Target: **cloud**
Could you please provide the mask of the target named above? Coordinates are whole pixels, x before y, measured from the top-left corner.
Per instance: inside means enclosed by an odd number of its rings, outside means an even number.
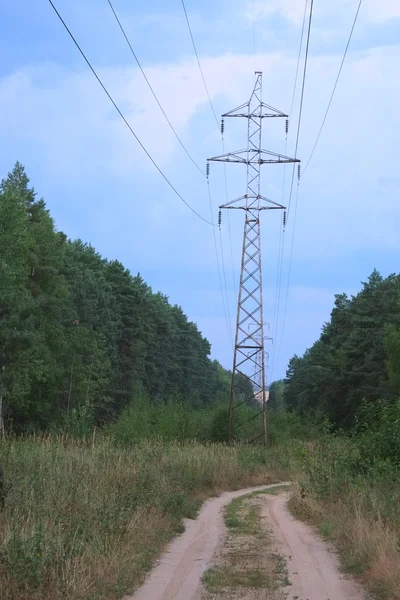
[[[126,211],[126,221],[132,220],[133,249],[145,249],[145,259],[150,264],[170,264],[171,259],[198,268],[206,261],[210,266],[215,263],[212,235],[205,225],[196,219],[168,188],[130,134],[90,73],[48,64],[20,70],[0,80],[0,126],[3,139],[7,139],[7,156],[20,157],[20,150],[33,152],[39,176],[36,186],[45,181],[47,190],[52,190],[49,178],[67,188],[77,181],[86,191],[88,205],[93,212],[93,192],[97,197],[93,219],[97,228],[106,223],[117,244],[123,243],[118,215]],[[400,210],[392,200],[391,188],[379,185],[397,163],[396,136],[400,123],[397,107],[400,101],[400,82],[391,76],[400,60],[400,47],[392,46],[349,55],[336,96],[315,156],[301,186],[295,251],[300,256],[313,256],[317,247],[319,256],[348,255],[350,250],[377,245],[396,249],[400,244],[393,218]],[[210,217],[206,189],[201,177],[188,161],[161,114],[137,69],[108,67],[98,70],[138,135],[160,166],[188,201],[206,218]],[[149,67],[147,72],[166,111],[179,134],[200,165],[204,167],[206,157],[221,153],[219,133],[211,114],[195,61],[186,61]],[[243,102],[253,85],[252,57],[227,55],[202,59],[213,103],[221,113]],[[322,119],[340,58],[332,55],[310,58],[300,142],[300,159],[308,156]],[[258,56],[258,61],[264,72],[265,99],[283,109],[287,106],[296,58],[287,54],[275,52]],[[225,151],[244,146],[245,124],[230,121],[226,126]],[[215,220],[218,205],[225,197],[222,166],[212,164],[211,185]],[[280,195],[283,167],[270,167],[261,173],[267,195]],[[229,194],[236,197],[245,192],[245,171],[228,165]],[[268,148],[283,151],[283,124],[267,123]],[[277,242],[279,217],[269,214],[264,220],[274,225],[263,246],[268,253]],[[233,213],[231,219],[235,241],[241,234],[241,214]],[[288,154],[293,152],[295,127],[291,129]],[[160,254],[159,245],[167,242],[170,248]],[[183,243],[189,250],[183,254],[179,251]],[[151,225],[154,238],[149,238],[147,230]],[[226,244],[225,256],[231,252]],[[110,190],[114,198],[110,205]]]
[[[163,187],[162,181],[117,114],[90,73],[45,65],[21,70],[0,80],[1,101],[0,125],[3,139],[8,139],[15,146],[34,143],[36,152],[57,177],[91,177],[98,174],[127,181],[140,180],[148,187],[147,177],[151,177],[151,186]],[[352,184],[355,172],[359,179],[358,188],[352,190],[352,203],[380,178],[390,175],[391,168],[388,147],[394,148],[396,132],[400,124],[397,108],[400,98],[400,82],[392,76],[400,57],[400,47],[394,46],[349,55],[315,159],[325,167],[321,170],[310,170],[314,190],[317,185],[323,195]],[[140,138],[154,157],[183,191],[193,195],[189,182],[199,181],[160,112],[137,69],[112,67],[98,70]],[[195,158],[204,167],[206,156],[221,153],[218,130],[209,113],[208,101],[194,60],[149,67],[147,72],[168,115]],[[252,57],[228,55],[203,59],[203,66],[215,106],[222,112],[242,102],[253,86]],[[341,57],[328,55],[310,58],[300,145],[301,158],[308,155],[318,130]],[[275,105],[287,108],[296,57],[281,53],[259,55],[258,61],[264,72],[264,97]],[[245,127],[232,121],[226,124],[226,150],[241,147],[245,142]],[[270,149],[283,149],[282,129],[267,123]],[[281,187],[281,169],[273,167],[263,173],[264,182],[276,190]],[[243,172],[228,165],[230,189],[234,190],[235,178],[244,182]],[[157,199],[148,206],[156,218],[156,206],[175,199],[165,187],[165,199]],[[218,165],[212,165],[213,182],[217,181],[222,172]],[[340,173],[340,180],[333,173],[331,182],[326,179],[333,169]],[[369,148],[369,141],[374,138],[373,157]],[[368,162],[368,167],[362,177],[358,176]],[[180,214],[189,216],[183,205]]]
[[[304,8],[305,4],[299,0],[257,0],[248,4],[246,10],[246,17],[251,20],[255,17],[255,19],[268,19],[274,16],[279,16],[296,26],[300,26],[303,20]],[[397,0],[364,0],[360,14],[360,21],[370,24],[381,24],[392,19],[400,17],[400,5]],[[355,13],[358,4],[357,0],[337,0],[333,2],[330,0],[321,0],[320,2],[316,2],[313,11],[314,16],[318,26],[323,19],[325,21],[333,17],[336,19],[344,13],[348,14]]]
[[[256,0],[256,1],[249,3],[246,10],[246,17],[250,20],[267,19],[273,16],[278,15],[283,17],[297,26],[301,24],[304,12],[304,4],[299,2],[299,0],[273,0],[269,1],[263,0]]]
[[[106,257],[118,257],[134,271],[160,272],[174,290],[180,281],[191,281],[181,303],[190,315],[195,315],[224,363],[229,364],[231,348],[221,334],[223,318],[212,230],[192,215],[162,180],[114,110],[90,72],[81,67],[42,63],[21,68],[0,79],[0,166],[4,174],[17,158],[24,162],[39,194],[43,194],[59,226],[72,236],[90,240]],[[350,272],[354,256],[364,252],[393,254],[400,244],[397,225],[400,215],[393,175],[399,161],[397,135],[399,128],[400,81],[395,77],[400,59],[400,45],[350,51],[322,137],[310,167],[301,182],[292,271],[301,281],[298,265],[308,274],[308,265],[337,263],[332,290],[342,291],[340,273]],[[187,158],[164,119],[137,69],[128,65],[99,66],[98,71],[136,132],[175,186],[202,216],[210,218],[205,182]],[[173,125],[202,169],[208,157],[222,153],[219,131],[213,119],[195,59],[180,59],[147,65],[146,71]],[[249,96],[254,80],[254,57],[248,54],[212,54],[201,59],[217,115],[243,103]],[[316,138],[342,55],[341,51],[310,56],[298,156],[306,160]],[[333,291],[312,289],[291,291],[283,356],[302,351],[316,338],[330,308]],[[264,100],[273,105],[288,110],[298,55],[289,49],[257,55],[256,66],[264,72]],[[266,318],[273,313],[280,214],[263,214],[263,248]],[[243,214],[232,211],[228,233],[228,214],[223,213],[222,236],[232,316],[235,312],[235,291],[231,291],[230,244],[232,240],[236,276],[240,260]],[[266,195],[280,201],[284,169],[279,166],[262,170],[262,185]],[[224,167],[212,163],[210,176],[214,220],[220,203],[225,202]],[[225,151],[245,146],[246,124],[234,119],[225,122]],[[265,122],[264,147],[284,152],[284,122]],[[228,165],[229,200],[245,193],[245,169]],[[374,14],[374,4],[364,3],[364,18],[378,22],[399,16],[397,3],[384,2],[380,15]],[[272,2],[259,4],[286,17],[297,24],[300,2]],[[354,3],[340,0],[339,4],[324,2],[322,15],[329,22],[329,11],[354,10]],[[294,212],[286,233],[284,279],[287,274]],[[296,128],[291,126],[287,154],[293,154]],[[286,169],[286,203],[292,170]],[[275,27],[265,26],[270,34]]]

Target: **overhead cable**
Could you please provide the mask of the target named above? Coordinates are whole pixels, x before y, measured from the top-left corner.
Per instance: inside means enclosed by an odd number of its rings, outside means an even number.
[[[203,217],[191,206],[177,190],[152,157],[138,137],[114,100],[97,73],[70,30],[63,19],[52,1],[53,0],[48,0],[53,9],[74,43],[98,82],[129,130],[141,147],[154,166],[169,186],[185,205],[199,218],[206,223],[212,226],[216,226],[214,224]]]
[[[363,0],[359,0],[358,6],[356,12],[348,39],[338,72],[328,104],[321,126],[312,150],[302,174],[304,175],[314,154],[315,150],[320,138],[323,129],[331,106],[333,99],[340,77],[347,54],[361,7]]]
[[[204,177],[205,175],[204,171],[201,168],[196,162],[184,144],[171,122],[153,88],[133,48],[122,24],[111,1],[112,0],[107,0],[109,5],[125,39],[136,62],[152,94],[165,118],[168,124],[175,136],[181,146],[191,161],[195,166],[199,170]]]
[[[272,380],[274,370],[278,335],[277,334],[279,321],[280,311],[281,294],[282,280],[283,260],[285,240],[285,231],[283,227],[280,231],[278,253],[276,287],[274,312],[273,331],[274,341],[271,374],[271,378]],[[301,55],[303,43],[308,3],[308,0],[305,0],[304,10],[300,40],[298,52],[296,69],[292,95],[289,115],[291,120],[297,86]],[[286,183],[286,163],[284,167],[282,190],[282,204],[285,204],[284,200]],[[285,155],[287,150],[288,137],[286,134],[285,149]]]
[[[213,116],[221,135],[222,149],[223,153],[225,152],[224,147],[223,127],[219,123],[211,98],[200,60],[190,23],[184,0],[181,0],[184,13],[193,48],[202,80]],[[229,327],[231,327],[230,322],[230,315],[227,286],[226,281],[227,282],[224,256],[222,242],[222,235],[220,235],[221,259],[222,265],[223,279],[225,287],[225,293],[227,305],[227,310],[229,317]],[[232,264],[232,274],[234,279],[232,242],[230,221],[228,216],[228,228],[230,248],[230,253]],[[224,164],[224,176],[226,201],[228,201],[228,193],[226,171],[226,167]],[[219,261],[217,247],[216,248],[216,254],[219,270]],[[210,185],[208,177],[207,181],[209,188],[210,193]]]
[[[228,299],[226,283],[225,271],[223,267],[223,275],[225,283],[225,297],[224,294],[223,285],[222,281],[220,264],[217,245],[217,241],[215,228],[213,228],[214,247],[215,251],[217,267],[220,288],[223,308],[227,330],[230,342],[233,346],[233,336],[230,319]],[[211,193],[209,180],[207,177],[207,185],[209,202],[210,212],[212,223],[213,221],[213,213]],[[222,238],[221,240],[221,253],[222,251]],[[222,254],[222,263],[223,261],[223,252]]]
[[[193,47],[201,75],[203,82],[208,98],[213,115],[218,127],[219,127],[219,121],[216,115],[209,91],[206,82],[202,68],[199,58],[196,46],[193,35],[188,16],[184,0],[181,0],[188,28],[192,42]]]
[[[295,149],[294,157],[297,158],[297,154],[301,124],[303,106],[305,86],[306,77],[307,71],[309,48],[313,11],[314,0],[311,0],[309,19],[306,48],[305,55],[301,94],[299,112],[297,131]],[[287,215],[288,221],[290,212],[293,189],[295,169],[295,165],[293,165],[292,177],[291,182],[291,187],[288,205]]]
[[[286,287],[286,293],[284,309],[282,323],[280,331],[280,340],[277,352],[277,359],[279,356],[283,339],[286,320],[288,301],[289,288],[290,282],[292,262],[294,246],[294,241],[297,213],[299,190],[299,183],[300,177],[298,177],[297,192],[295,206],[295,213],[293,221],[293,226],[289,264],[288,275]],[[312,20],[314,0],[311,0],[309,20],[304,65],[302,87],[299,114],[296,144],[296,151],[295,156],[296,156],[300,131],[302,108],[303,104],[307,67]],[[293,169],[291,186],[290,199],[291,200],[293,188],[294,176],[295,169]],[[290,201],[289,203],[289,209],[290,207]]]

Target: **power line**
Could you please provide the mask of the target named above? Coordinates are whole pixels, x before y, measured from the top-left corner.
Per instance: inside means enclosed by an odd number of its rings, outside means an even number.
[[[205,176],[204,172],[191,155],[182,141],[171,122],[159,100],[138,58],[133,48],[117,14],[111,1],[112,0],[107,0],[109,5],[125,39],[136,62],[152,94],[156,101],[168,124],[175,136],[181,146],[189,158],[197,169]]]
[[[231,339],[232,347],[233,345],[233,336],[232,331],[231,318],[229,306],[229,297],[227,287],[225,264],[223,245],[222,234],[221,229],[219,229],[220,244],[221,256],[221,260],[223,267],[222,272],[223,270],[223,277],[225,293],[227,309],[229,323],[229,327]]]
[[[303,176],[311,160],[318,142],[324,126],[336,89],[344,63],[352,37],[363,0],[359,0],[359,2],[353,22],[348,40],[333,89],[325,115],[314,146],[303,173]],[[298,183],[295,206],[295,214],[293,223],[293,227],[291,245],[289,264],[287,284],[285,304],[283,320],[281,330],[281,335],[278,353],[279,356],[284,334],[288,300],[289,288],[291,273],[294,244],[295,237],[296,219],[298,205],[299,187],[299,181]]]
[[[228,222],[228,231],[230,250],[230,254],[232,274],[232,279],[235,289],[236,287],[235,274],[233,256],[233,248],[232,241],[231,228],[230,215],[228,210],[227,218]],[[229,200],[228,191],[227,177],[226,170],[226,163],[223,164],[224,170],[225,196],[226,202],[227,204]],[[221,132],[222,146],[222,150],[224,155],[225,153],[224,135]]]
[[[213,228],[213,232],[214,244],[217,266],[221,295],[224,314],[229,338],[232,345],[233,345],[233,337],[229,315],[229,306],[225,303],[228,303],[228,298],[226,284],[225,273],[224,271],[225,287],[225,298],[224,295],[220,265],[218,252],[216,235],[215,228]],[[207,177],[207,185],[211,219],[213,223],[213,213],[211,193],[209,180]],[[221,242],[221,252],[222,250],[222,240]],[[223,259],[223,253],[222,256]]]
[[[323,129],[337,86],[342,70],[352,37],[363,0],[359,0],[356,12],[344,53],[333,89],[324,118],[321,125],[317,138],[303,173],[304,174],[311,160]],[[298,204],[299,184],[298,184],[295,207],[295,215],[294,219],[290,254],[288,275],[285,305],[283,321],[281,331],[281,337],[278,352],[278,356],[280,351],[283,340],[286,316],[288,300],[289,286],[291,274],[292,262],[294,245],[297,209]]]
[[[109,5],[135,60],[139,67],[146,82],[166,120],[178,141],[192,162],[201,173],[206,176],[204,172],[197,164],[186,148],[176,131],[167,115],[156,94],[129,40],[120,20],[112,3],[111,0],[107,0]],[[221,258],[223,267],[223,278],[225,289],[225,301],[224,298],[224,292],[222,284],[220,264],[218,253],[215,230],[213,230],[214,236],[214,242],[217,266],[220,285],[224,312],[228,328],[228,333],[233,344],[233,340],[231,327],[229,305],[226,278],[221,232],[220,233]],[[210,190],[209,181],[207,181],[211,215],[212,224],[213,223],[211,195]]]
[[[112,3],[111,0],[108,0],[108,3],[136,62],[140,69],[152,94],[171,129],[182,147],[190,159],[199,171],[205,176],[207,175],[204,172],[197,164],[184,145],[168,117],[159,100],[130,42]],[[231,327],[229,305],[226,278],[221,232],[220,233],[221,257],[223,268],[223,278],[225,289],[225,300],[224,297],[224,292],[222,284],[221,272],[215,230],[213,230],[214,236],[214,242],[217,266],[221,292],[224,311],[228,329],[228,333],[233,344],[233,339]],[[213,224],[211,195],[210,190],[209,181],[207,181],[211,215],[211,219]]]
[[[295,208],[295,213],[293,223],[293,228],[289,264],[288,275],[286,289],[286,293],[282,324],[280,332],[280,340],[277,352],[277,359],[279,356],[283,339],[286,320],[290,279],[294,245],[294,239],[296,223],[299,191],[299,182],[298,180]],[[314,0],[311,0],[310,10],[305,57],[303,75],[302,88],[299,113],[298,127],[297,131],[296,148],[295,156],[296,156],[300,130],[302,109],[304,97],[305,84],[307,68],[309,45],[311,30]],[[293,188],[294,174],[294,169],[293,169],[291,186],[290,199],[291,200]]]
[[[233,288],[236,289],[236,282],[234,265],[232,240],[231,229],[230,215],[229,211],[227,215],[228,225],[228,231],[230,247],[231,272],[232,276]]]
[[[225,153],[224,146],[224,140],[222,126],[220,129],[220,124],[215,111],[208,88],[198,53],[191,27],[186,8],[184,0],[181,0],[184,13],[197,62],[200,73],[212,112],[214,118],[221,135],[222,149],[223,153]],[[223,277],[225,285],[225,293],[227,305],[227,310],[229,317],[229,327],[230,325],[230,315],[228,295],[226,281],[226,274],[225,263],[222,245],[222,235],[220,236],[221,246],[221,257]],[[230,222],[228,219],[229,242],[230,244],[230,252],[232,264],[232,273],[234,279],[233,262],[233,255]],[[226,201],[228,201],[228,193],[226,171],[226,165],[224,165],[224,177]],[[209,186],[209,181],[207,178],[207,182]],[[233,337],[232,339],[232,345],[233,343]]]
[[[181,145],[193,163],[204,176],[205,174],[192,157],[184,145],[173,126],[163,108],[148,79],[129,40],[111,1],[112,0],[108,0],[109,5],[120,28],[131,51],[158,105],[173,132]],[[223,307],[227,324],[228,332],[232,342],[233,343],[229,312],[228,296],[226,282],[226,276],[223,262],[223,276],[225,288],[225,299],[222,282],[220,265],[215,229],[213,230],[214,238],[214,242],[217,266],[219,280],[222,298]],[[214,225],[213,219],[211,195],[209,181],[207,180],[208,193],[209,197],[211,217],[211,223]],[[224,261],[223,257],[222,238],[221,239],[221,250],[222,262]],[[196,51],[196,54],[201,73],[202,73],[200,62]],[[203,81],[205,85],[204,75],[203,77]],[[194,44],[193,36],[192,38],[193,44]]]
[[[209,92],[203,72],[199,58],[191,27],[186,9],[184,0],[181,0],[187,24],[191,39],[196,58],[203,82],[208,98],[213,115],[218,127],[219,127],[219,121],[216,115],[211,99]]]
[[[220,238],[220,248],[221,254],[222,274],[222,278],[221,279],[221,274],[220,265],[217,247],[216,236],[215,229],[213,229],[215,250],[219,279],[221,292],[226,320],[231,344],[233,345],[233,337],[229,304],[229,297],[227,287],[227,282],[223,246],[221,229],[219,226]],[[211,219],[213,222],[213,211],[211,193],[211,188],[210,183],[209,176],[207,176],[207,181],[208,193],[210,208]],[[223,278],[225,294],[225,302],[224,303],[224,294],[222,282],[222,279]],[[209,173],[209,167],[207,167],[207,173]],[[232,244],[231,246],[231,253],[232,251]],[[225,307],[225,303],[226,302],[226,309]]]
[[[318,134],[311,153],[306,165],[303,171],[303,177],[307,169],[312,158],[319,140],[327,118],[333,99],[344,64],[350,44],[363,0],[359,0],[359,2],[353,22],[342,60],[340,66],[336,79],[329,102]]]
[[[295,202],[295,214],[293,222],[293,226],[289,264],[287,283],[285,302],[281,332],[279,345],[277,353],[277,358],[279,357],[283,339],[286,320],[289,290],[289,286],[291,274],[292,262],[293,255],[295,234],[296,226],[296,220],[298,204],[299,188],[299,181],[297,185],[297,190]]]
[[[301,52],[303,44],[304,33],[305,27],[306,16],[308,4],[308,0],[306,0],[304,9],[302,27],[299,47],[297,61],[296,71],[294,84],[289,115],[289,119],[291,118],[294,102],[297,85],[298,76],[300,64]]]
[[[309,19],[305,57],[303,75],[300,103],[298,123],[295,150],[294,157],[297,158],[297,154],[302,114],[306,77],[308,60],[309,46],[311,30],[313,11],[314,0],[311,0]],[[287,214],[289,219],[294,180],[295,164],[293,167],[290,193],[288,206],[288,210]]]
[[[282,266],[283,246],[283,228],[280,228],[280,233],[279,237],[278,250],[277,271],[276,275],[275,298],[274,306],[273,325],[273,336],[276,342],[277,335],[277,331],[279,316],[280,297],[281,291]],[[274,342],[273,361],[275,356],[275,344]],[[273,371],[273,362],[272,364],[271,373],[271,378]]]
[[[281,228],[278,250],[277,277],[274,313],[274,342],[271,372],[271,378],[272,380],[274,370],[277,342],[277,336],[280,311],[281,293],[282,279],[283,259],[285,240],[285,230]],[[308,0],[305,0],[301,33],[297,61],[296,69],[289,115],[291,120],[297,85],[300,64],[301,54],[303,43],[306,19]],[[284,204],[284,200],[286,183],[286,165],[285,163],[284,168],[282,188],[282,204]],[[287,150],[288,138],[286,134],[285,149],[285,155]]]
[[[228,232],[230,251],[231,268],[233,284],[235,289],[236,286],[235,281],[235,275],[233,257],[233,250],[231,228],[229,210],[227,215],[228,221]],[[225,192],[226,202],[228,202],[228,192],[226,170],[226,166],[224,162],[224,172]],[[226,277],[224,256],[222,253],[222,263],[224,279],[226,283]],[[223,154],[224,152],[224,142],[222,136],[222,140]],[[221,238],[221,244],[222,242],[222,236]]]
[[[210,225],[215,226],[214,224],[203,217],[189,204],[177,190],[158,165],[147,150],[134,131],[116,103],[98,75],[94,68],[88,59],[75,38],[51,0],[48,1],[71,38],[90,69],[100,85],[129,130],[157,170],[169,186],[185,205],[198,217],[203,221]]]
[[[284,242],[285,238],[284,236],[286,221],[285,216],[280,231],[278,250],[277,274],[276,283],[273,324],[273,337],[275,343],[277,336],[277,331],[279,319],[282,275]],[[286,164],[284,164],[282,187],[282,205],[284,205],[286,178]],[[273,348],[273,352],[271,372],[271,381],[272,379],[274,366],[276,346],[274,342]],[[296,88],[298,68],[297,66],[293,95],[292,98],[292,107]],[[288,128],[286,125],[285,155],[287,154],[288,134]],[[300,50],[302,45],[302,39],[301,37]]]

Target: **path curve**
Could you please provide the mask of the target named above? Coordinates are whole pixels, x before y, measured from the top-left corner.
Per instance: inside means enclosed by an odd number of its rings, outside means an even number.
[[[291,586],[285,589],[288,593],[288,600],[296,599],[303,600],[364,600],[364,594],[361,586],[352,579],[340,573],[339,563],[336,552],[317,535],[312,527],[294,518],[288,510],[287,503],[288,497],[286,493],[275,496],[271,495],[264,496],[262,515],[266,527],[271,528],[280,553],[286,555]]]
[[[158,564],[150,574],[144,584],[133,596],[129,596],[124,600],[201,600],[201,577],[209,565],[225,531],[222,512],[222,508],[234,498],[254,492],[290,484],[286,483],[278,483],[278,484],[266,485],[230,492],[226,492],[215,498],[211,498],[204,503],[197,519],[193,520],[185,519],[185,532],[171,542],[159,560]]]

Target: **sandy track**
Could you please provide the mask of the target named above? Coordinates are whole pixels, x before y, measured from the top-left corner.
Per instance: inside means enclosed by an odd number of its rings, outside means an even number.
[[[288,600],[365,600],[362,588],[352,579],[341,574],[337,557],[333,550],[315,534],[313,528],[295,519],[287,509],[287,493],[276,495],[262,495],[262,522],[267,530],[273,533],[275,551],[286,557],[291,585],[285,588]],[[185,520],[185,532],[170,543],[143,585],[136,593],[124,600],[201,600],[202,592],[201,578],[205,570],[209,567],[218,547],[224,542],[226,533],[221,509],[233,499],[246,494],[289,484],[283,483],[224,493],[205,502],[196,520]]]
[[[210,564],[212,558],[218,546],[223,540],[225,530],[221,508],[235,498],[259,490],[285,485],[281,483],[266,486],[262,486],[231,492],[224,493],[218,497],[207,500],[204,504],[196,521],[185,519],[185,532],[170,544],[159,560],[158,564],[138,591],[125,600],[201,600],[201,577]]]
[[[267,527],[271,527],[279,550],[282,554],[286,555],[290,581],[292,585],[286,588],[288,595],[288,600],[296,599],[301,600],[363,600],[364,596],[362,589],[355,581],[341,574],[339,568],[339,562],[333,550],[317,536],[311,527],[295,519],[289,512],[287,508],[287,494],[282,494],[277,496],[265,496],[262,516]]]

